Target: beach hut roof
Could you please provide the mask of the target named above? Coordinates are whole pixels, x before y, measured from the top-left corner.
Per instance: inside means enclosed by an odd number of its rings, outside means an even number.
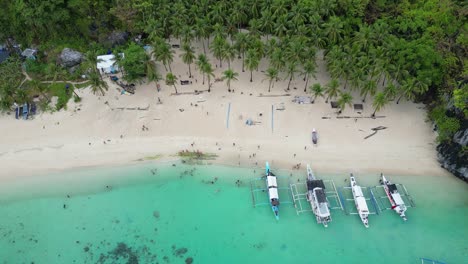
[[[110,54],[108,55],[101,55],[97,56],[98,61],[97,64],[97,69],[101,70],[102,69],[110,69],[111,67],[115,67],[116,69],[115,62],[115,58],[114,54]],[[123,58],[124,56],[123,52],[118,54]]]
[[[24,50],[21,54],[21,56],[28,58],[34,57],[36,55],[37,51],[38,50],[28,48]]]

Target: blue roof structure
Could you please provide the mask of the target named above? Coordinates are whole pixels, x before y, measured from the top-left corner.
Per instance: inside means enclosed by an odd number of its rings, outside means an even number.
[[[6,60],[7,60],[9,56],[9,52],[5,50],[0,50],[0,63],[1,63]]]

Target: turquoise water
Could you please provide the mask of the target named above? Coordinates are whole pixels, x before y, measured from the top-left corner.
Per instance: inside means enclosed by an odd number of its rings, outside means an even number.
[[[357,216],[347,215],[340,211],[333,211],[333,222],[326,228],[317,224],[312,214],[297,215],[293,206],[284,204],[280,207],[281,219],[277,222],[268,206],[253,208],[248,180],[261,175],[262,170],[209,166],[167,165],[146,164],[137,166],[108,169],[93,169],[41,177],[23,182],[10,183],[1,187],[0,210],[0,263],[229,263],[420,263],[419,258],[426,257],[450,263],[465,263],[468,258],[468,226],[468,185],[453,177],[418,177],[388,176],[392,181],[403,183],[412,194],[418,207],[407,210],[408,221],[404,222],[392,211],[370,216],[370,229],[365,229]],[[362,185],[377,185],[378,176],[354,174]],[[343,186],[346,175],[321,175],[317,172],[320,177],[334,180],[338,186]],[[54,185],[46,184],[48,176]],[[295,182],[298,171],[290,180]],[[286,176],[290,172],[279,172]],[[241,181],[240,187],[235,183]]]

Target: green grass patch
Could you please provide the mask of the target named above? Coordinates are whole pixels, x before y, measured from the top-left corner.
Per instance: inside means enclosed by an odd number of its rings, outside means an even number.
[[[59,109],[65,108],[66,110],[66,106],[68,102],[73,95],[73,85],[69,83],[58,83],[51,84],[47,83],[44,83],[40,85],[46,85],[48,90],[48,93],[50,97],[57,96],[58,98],[56,105],[56,110],[61,110]],[[67,84],[70,86],[68,93],[66,92],[66,88],[65,88]]]

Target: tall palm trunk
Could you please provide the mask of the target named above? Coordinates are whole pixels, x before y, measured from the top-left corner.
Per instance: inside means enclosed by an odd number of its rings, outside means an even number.
[[[269,84],[269,88],[268,92],[272,91],[271,90],[271,88],[273,80],[270,80]]]
[[[253,74],[253,70],[251,70],[250,81],[251,82],[253,81],[253,77],[252,79]]]
[[[244,59],[244,52],[242,52],[242,72],[245,72],[244,67],[245,60]]]
[[[170,73],[171,72],[172,74],[171,63],[168,63]]]
[[[365,103],[366,99],[368,93],[366,92],[364,95],[363,99],[362,100],[363,103]]]
[[[208,78],[208,92],[211,92],[211,82],[210,81],[211,79],[209,74],[207,78]]]
[[[348,80],[347,77],[345,80],[344,89],[346,89]]]
[[[191,65],[190,67],[191,64],[190,63],[188,64],[189,68],[189,78],[192,78],[191,69]]]
[[[403,95],[400,95],[400,96],[397,101],[396,104],[399,104],[400,100],[402,99]]]
[[[178,94],[178,92],[175,84],[173,85],[175,90],[176,94]]]
[[[201,41],[202,42],[204,54],[206,55],[206,49],[203,38]]]
[[[304,92],[307,92],[307,88],[309,80],[309,77],[307,73],[306,78],[306,80],[304,81],[306,81],[304,89]]]
[[[292,75],[289,80],[287,89],[289,90],[291,81],[292,81]]]

